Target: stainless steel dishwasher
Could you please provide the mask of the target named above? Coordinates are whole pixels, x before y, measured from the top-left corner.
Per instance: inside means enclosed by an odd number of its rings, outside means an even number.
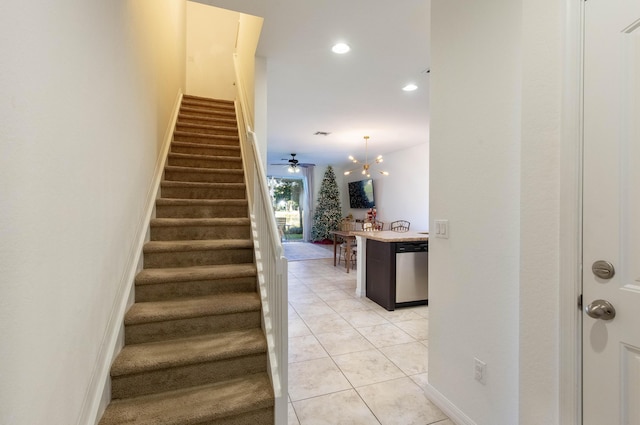
[[[401,305],[410,305],[427,304],[428,300],[428,241],[423,242],[397,242],[395,251],[396,285],[396,306]]]

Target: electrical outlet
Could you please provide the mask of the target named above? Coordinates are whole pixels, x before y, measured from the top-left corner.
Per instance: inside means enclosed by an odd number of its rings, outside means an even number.
[[[476,380],[483,384],[486,384],[486,363],[485,363],[477,358],[474,358],[474,376],[475,380]]]

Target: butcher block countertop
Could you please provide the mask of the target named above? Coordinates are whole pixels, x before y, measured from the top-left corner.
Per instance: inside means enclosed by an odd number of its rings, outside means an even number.
[[[360,236],[365,238],[383,242],[401,242],[424,241],[428,241],[429,237],[428,232],[409,231],[407,232],[383,231],[352,231],[351,234],[355,236]]]

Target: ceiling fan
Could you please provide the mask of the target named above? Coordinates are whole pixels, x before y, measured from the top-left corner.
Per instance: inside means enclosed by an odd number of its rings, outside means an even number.
[[[296,154],[291,152],[291,158],[282,158],[281,161],[287,161],[287,163],[282,164],[270,164],[273,165],[282,165],[287,167],[288,172],[292,173],[296,173],[300,172],[300,168],[303,168],[311,166],[315,166],[315,164],[307,163],[301,163],[295,158]]]

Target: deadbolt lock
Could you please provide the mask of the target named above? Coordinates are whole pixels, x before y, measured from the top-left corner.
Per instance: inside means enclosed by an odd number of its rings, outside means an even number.
[[[594,275],[602,279],[610,279],[615,275],[615,270],[613,264],[608,261],[600,260],[593,263],[592,267],[592,271]]]

